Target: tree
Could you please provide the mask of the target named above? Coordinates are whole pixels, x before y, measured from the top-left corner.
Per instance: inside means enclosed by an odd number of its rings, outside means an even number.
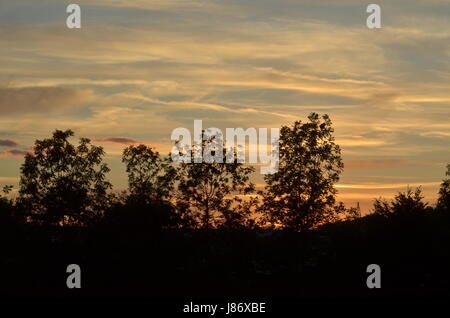
[[[21,205],[29,211],[31,219],[38,222],[55,225],[74,224],[86,224],[102,212],[109,199],[107,191],[111,188],[111,184],[104,178],[109,171],[108,166],[102,162],[104,152],[102,147],[91,145],[88,138],[80,138],[78,147],[73,145],[67,140],[75,134],[70,130],[62,131],[57,129],[51,138],[35,141],[34,153],[28,153],[25,157],[25,161],[21,168],[19,199]]]
[[[419,186],[415,191],[409,188],[408,188],[406,192],[398,192],[394,199],[389,202],[383,198],[375,199],[374,201],[373,214],[380,215],[386,217],[398,216],[402,216],[417,215],[425,211],[427,207],[427,203],[423,202],[422,190]]]
[[[14,204],[13,200],[10,199],[6,196],[12,191],[13,187],[8,185],[4,186],[2,190],[3,194],[0,193],[0,226],[6,225],[10,225],[13,221],[13,216]]]
[[[440,210],[450,212],[450,178],[445,178],[447,179],[444,179],[440,187],[439,194],[439,196],[437,204],[437,208]],[[448,164],[447,167],[446,176],[450,176],[450,164]]]
[[[237,195],[250,195],[254,190],[254,184],[250,182],[250,174],[255,171],[253,167],[246,167],[242,163],[238,163],[237,153],[236,149],[230,153],[233,153],[230,162],[196,163],[189,162],[180,164],[178,171],[179,180],[178,187],[177,207],[186,215],[190,215],[202,228],[207,230],[214,226],[236,227],[247,222],[251,210],[243,208],[243,204],[242,199]],[[214,136],[207,136],[203,131],[203,137],[202,150],[207,149],[214,141]],[[226,154],[226,150],[223,146],[224,158]]]
[[[329,220],[332,221],[353,221],[358,219],[361,218],[361,210],[358,202],[356,207],[351,207],[347,208],[344,204],[343,202],[339,202],[339,203],[335,205],[334,209],[335,211],[335,215]]]
[[[251,196],[244,199],[236,195],[232,200],[228,199],[220,208],[220,213],[217,219],[216,224],[220,228],[229,230],[244,229],[254,229],[257,225],[256,219],[254,217],[253,213],[256,209],[259,203],[259,198]]]
[[[126,147],[124,151],[122,160],[126,165],[126,170],[128,174],[128,181],[130,194],[144,201],[157,201],[169,198],[174,188],[174,183],[176,180],[176,170],[171,164],[170,159],[161,157],[158,152],[144,145]]]
[[[334,141],[332,123],[327,114],[320,117],[315,112],[308,116],[309,122],[305,123],[297,121],[291,126],[283,126],[280,131],[279,151],[280,161],[279,168],[276,173],[265,176],[266,185],[265,191],[260,193],[263,197],[262,211],[264,215],[263,221],[273,226],[298,231],[310,230],[318,225],[335,220],[338,209],[334,208],[336,191],[334,184],[339,180],[339,176],[343,169],[343,165],[339,147]]]
[[[170,159],[161,157],[159,153],[151,148],[141,144],[137,146],[131,146],[124,149],[122,160],[126,165],[126,170],[128,174],[129,194],[125,192],[118,198],[108,217],[108,221],[121,229],[133,232],[139,232],[156,230],[180,226],[182,222],[170,201],[174,188],[174,184],[177,178],[177,171],[172,165]]]

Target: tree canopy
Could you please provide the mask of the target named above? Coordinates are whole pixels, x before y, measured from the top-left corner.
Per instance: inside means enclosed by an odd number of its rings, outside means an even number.
[[[336,191],[334,184],[339,181],[339,176],[343,169],[340,147],[334,141],[332,122],[327,115],[320,116],[313,112],[308,118],[308,122],[304,123],[297,121],[291,126],[283,126],[280,131],[279,152],[280,160],[279,169],[276,173],[265,176],[266,186],[263,194],[263,202],[262,211],[265,216],[265,221],[275,226],[298,231],[308,230],[333,219],[336,215],[335,202]]]
[[[176,171],[171,164],[169,158],[162,158],[159,153],[151,148],[142,144],[137,146],[128,146],[123,152],[122,160],[126,165],[126,170],[128,174],[129,192],[134,196],[145,201],[157,201],[169,198],[174,187],[174,183],[176,179]]]
[[[427,203],[423,202],[423,197],[421,187],[417,187],[414,191],[409,187],[406,192],[399,192],[391,202],[389,202],[383,198],[375,199],[374,204],[373,210],[374,214],[380,215],[386,217],[397,216],[401,216],[416,215],[424,211],[427,206]]]
[[[70,143],[69,138],[75,135],[71,130],[62,131],[57,129],[51,138],[40,140],[36,140],[33,153],[28,153],[25,157],[25,161],[21,168],[19,200],[23,208],[28,212],[31,219],[40,222],[51,224],[86,224],[102,211],[108,199],[108,191],[112,185],[106,180],[106,175],[109,171],[108,167],[103,161],[104,151],[102,147],[91,145],[90,140],[86,138],[81,138],[77,146]]]
[[[178,188],[177,206],[182,210],[187,211],[197,222],[201,228],[208,229],[215,225],[225,224],[223,225],[233,226],[237,223],[245,222],[247,216],[250,212],[248,208],[243,208],[242,201],[237,195],[246,195],[251,194],[254,190],[254,184],[250,182],[250,175],[255,169],[238,162],[237,157],[237,151],[234,150],[231,162],[195,163],[181,163],[178,170],[179,181]],[[207,149],[208,145],[213,142],[213,137],[203,138],[202,150]],[[224,146],[223,151],[227,151]]]

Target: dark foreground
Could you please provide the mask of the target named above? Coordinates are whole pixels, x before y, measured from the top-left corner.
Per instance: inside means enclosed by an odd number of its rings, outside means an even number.
[[[54,297],[58,298],[99,297],[135,297],[192,299],[196,297],[217,297],[224,298],[253,297],[265,299],[285,297],[315,300],[324,299],[423,298],[445,298],[450,296],[450,217],[445,214],[431,213],[415,217],[391,219],[369,216],[354,221],[329,225],[313,232],[304,234],[275,231],[220,231],[168,230],[150,232],[102,225],[90,228],[48,228],[25,225],[2,226],[0,233],[0,286],[2,297]],[[66,284],[68,264],[78,264],[81,268],[82,289],[68,289]],[[369,289],[366,285],[368,264],[378,264],[381,268],[381,289]]]

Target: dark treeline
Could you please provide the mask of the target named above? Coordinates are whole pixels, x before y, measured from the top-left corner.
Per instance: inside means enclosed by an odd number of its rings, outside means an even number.
[[[77,145],[70,143],[73,131],[55,131],[51,138],[35,141],[34,152],[26,155],[22,166],[18,196],[7,196],[14,189],[6,185],[0,198],[0,231],[2,246],[1,278],[2,294],[36,296],[182,296],[241,295],[313,297],[319,296],[338,297],[344,291],[354,298],[372,295],[365,285],[365,267],[372,263],[385,265],[386,287],[378,295],[393,296],[398,292],[408,295],[448,295],[449,280],[442,276],[450,262],[449,248],[450,238],[450,179],[445,179],[441,185],[437,204],[433,207],[424,202],[420,188],[400,192],[393,200],[375,199],[372,214],[362,217],[359,208],[348,208],[336,200],[335,186],[344,167],[340,148],[334,141],[332,123],[327,115],[322,116],[312,113],[306,123],[298,122],[281,128],[279,149],[280,163],[278,172],[265,176],[265,189],[257,192],[251,178],[254,168],[237,162],[236,152],[233,163],[175,163],[146,145],[130,146],[124,150],[122,158],[128,177],[128,190],[116,193],[107,178],[109,168],[103,161],[105,153],[102,148],[91,144],[89,139],[81,138]],[[65,266],[78,263],[83,269],[85,286],[79,292],[65,288]],[[450,176],[450,164],[445,175]]]

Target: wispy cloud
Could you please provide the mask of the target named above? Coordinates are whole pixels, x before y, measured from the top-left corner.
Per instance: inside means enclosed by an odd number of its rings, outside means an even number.
[[[145,142],[138,141],[134,139],[126,137],[109,137],[107,138],[99,139],[95,139],[94,142],[101,143],[110,143],[124,145],[134,145],[143,144],[154,147],[159,146],[162,144]]]
[[[182,0],[79,0],[85,21],[81,30],[67,30],[63,20],[64,6],[59,0],[9,2],[0,0],[2,7],[0,15],[0,128],[9,134],[0,135],[1,140],[20,141],[21,145],[49,135],[53,129],[74,129],[78,135],[91,137],[104,145],[109,153],[119,154],[120,147],[149,140],[167,150],[171,147],[170,132],[177,127],[192,127],[193,119],[203,119],[206,127],[278,127],[306,117],[312,111],[328,113],[334,122],[336,142],[341,146],[346,165],[344,174],[345,184],[357,184],[375,169],[380,184],[384,184],[380,177],[396,173],[396,177],[416,176],[428,182],[439,181],[443,173],[443,164],[449,159],[450,117],[450,4],[444,0],[421,1],[417,0],[382,1],[383,29],[375,31],[365,28],[365,5],[356,0],[324,1]],[[18,10],[19,6],[29,6],[32,10]],[[20,14],[20,19],[10,19],[13,14]]]
[[[0,157],[17,157],[21,158],[25,156],[28,152],[26,151],[13,149],[11,150],[0,151]]]
[[[412,187],[427,186],[437,186],[441,183],[439,182],[417,182],[413,183],[409,183],[383,184],[374,184],[376,183],[370,184],[339,184],[335,186],[339,189],[348,189],[346,188],[353,189],[392,189],[407,188],[408,186]]]
[[[16,88],[0,87],[0,113],[3,115],[11,113],[34,113],[54,111],[55,112],[74,108],[81,107],[93,100],[93,92],[88,90],[82,91],[70,88],[54,87],[32,87]]]

